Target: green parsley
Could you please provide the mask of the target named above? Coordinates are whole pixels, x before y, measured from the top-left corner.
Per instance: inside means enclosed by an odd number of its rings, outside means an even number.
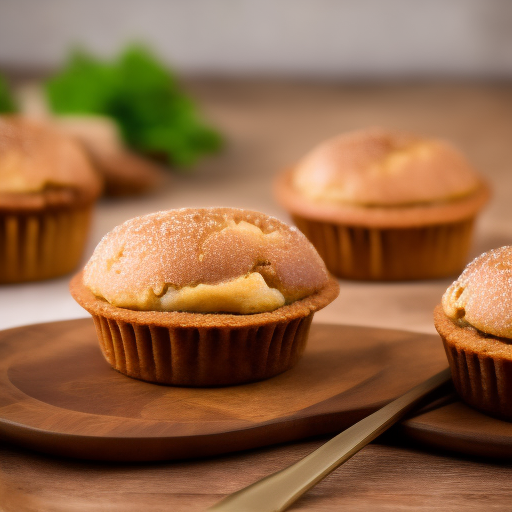
[[[18,110],[15,102],[6,79],[0,74],[0,113],[13,113]]]
[[[128,47],[117,59],[110,62],[102,61],[82,51],[74,52],[62,71],[47,81],[45,87],[50,107],[56,114],[97,114],[109,116],[116,121],[126,143],[140,152],[167,160],[169,164],[179,167],[191,166],[202,155],[217,151],[222,145],[222,138],[216,131],[202,122],[193,101],[182,91],[174,75],[147,50],[139,46]]]

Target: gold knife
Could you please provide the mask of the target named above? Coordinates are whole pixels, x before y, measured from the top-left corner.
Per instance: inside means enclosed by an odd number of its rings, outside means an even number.
[[[421,402],[451,380],[450,371],[448,367],[412,389],[372,414],[363,419],[344,431],[298,462],[284,469],[266,477],[228,496],[207,510],[220,512],[280,512],[285,510],[303,494],[386,430],[401,419]]]

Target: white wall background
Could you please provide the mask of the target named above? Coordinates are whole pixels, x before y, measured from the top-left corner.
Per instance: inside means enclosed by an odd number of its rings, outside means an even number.
[[[95,52],[107,55],[114,53],[128,40],[142,40],[153,46],[163,58],[182,72],[217,74],[258,74],[352,78],[455,77],[479,77],[512,78],[512,1],[508,0],[157,0],[0,0],[0,66],[41,67],[56,66],[63,60],[70,44],[80,44]]]

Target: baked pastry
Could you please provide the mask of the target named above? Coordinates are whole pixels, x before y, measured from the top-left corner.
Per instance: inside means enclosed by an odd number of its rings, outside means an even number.
[[[50,278],[68,273],[76,267],[82,254],[88,231],[93,204],[101,192],[101,180],[94,170],[80,146],[73,140],[50,128],[16,116],[0,116],[0,283],[10,283]]]
[[[160,165],[129,150],[123,143],[115,123],[110,119],[100,116],[61,116],[53,118],[53,123],[67,134],[76,138],[85,148],[92,162],[102,175],[104,180],[106,194],[112,196],[123,196],[144,194],[158,187],[164,180],[164,172]]]
[[[512,420],[512,246],[506,246],[483,254],[470,263],[461,275],[447,290],[435,311],[435,326],[443,340],[456,390],[463,400],[474,407],[492,415]]]
[[[93,316],[104,357],[115,369],[131,377],[164,384],[195,386],[229,385],[265,379],[282,372],[296,364],[303,352],[314,312],[330,303],[338,295],[338,284],[327,272],[324,264],[313,247],[298,230],[264,214],[231,208],[169,210],[132,219],[117,227],[103,238],[84,270],[71,281],[71,294]]]
[[[276,183],[276,196],[281,205],[290,212],[294,221],[315,246],[331,272],[339,277],[354,279],[394,280],[433,278],[448,276],[461,271],[466,262],[475,217],[489,199],[489,189],[461,153],[445,141],[421,138],[411,134],[374,128],[340,135],[317,146],[292,169],[280,176]]]

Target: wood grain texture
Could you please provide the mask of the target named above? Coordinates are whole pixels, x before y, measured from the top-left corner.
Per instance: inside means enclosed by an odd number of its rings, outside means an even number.
[[[337,433],[445,367],[447,362],[438,336],[382,329],[317,324],[313,326],[306,354],[297,367],[272,379],[242,386],[203,389],[161,386],[131,379],[112,370],[100,355],[91,319],[84,319],[23,327],[0,333],[0,436],[23,446],[53,454],[80,458],[119,461],[148,461],[209,456],[330,433]],[[464,452],[485,454],[512,456],[512,425],[479,414],[461,405],[454,413],[471,416],[473,423],[465,421],[460,427],[456,415],[429,411],[405,424],[406,432],[427,443],[431,433],[437,445],[452,447],[451,439],[461,437],[457,448]]]
[[[261,449],[199,461],[152,463],[103,463],[66,460],[0,445],[0,500],[2,512],[141,512],[196,512],[203,511],[226,495],[299,460],[318,447],[325,439]],[[325,511],[347,510],[351,512],[429,511],[472,512],[487,510],[509,512],[512,489],[512,467],[508,464],[456,457],[409,448],[373,444],[368,446],[296,502],[290,510]]]
[[[455,394],[454,394],[426,408],[420,414],[403,422],[397,429],[412,439],[446,450],[481,456],[508,459],[512,459],[512,423],[485,415],[461,402]]]

